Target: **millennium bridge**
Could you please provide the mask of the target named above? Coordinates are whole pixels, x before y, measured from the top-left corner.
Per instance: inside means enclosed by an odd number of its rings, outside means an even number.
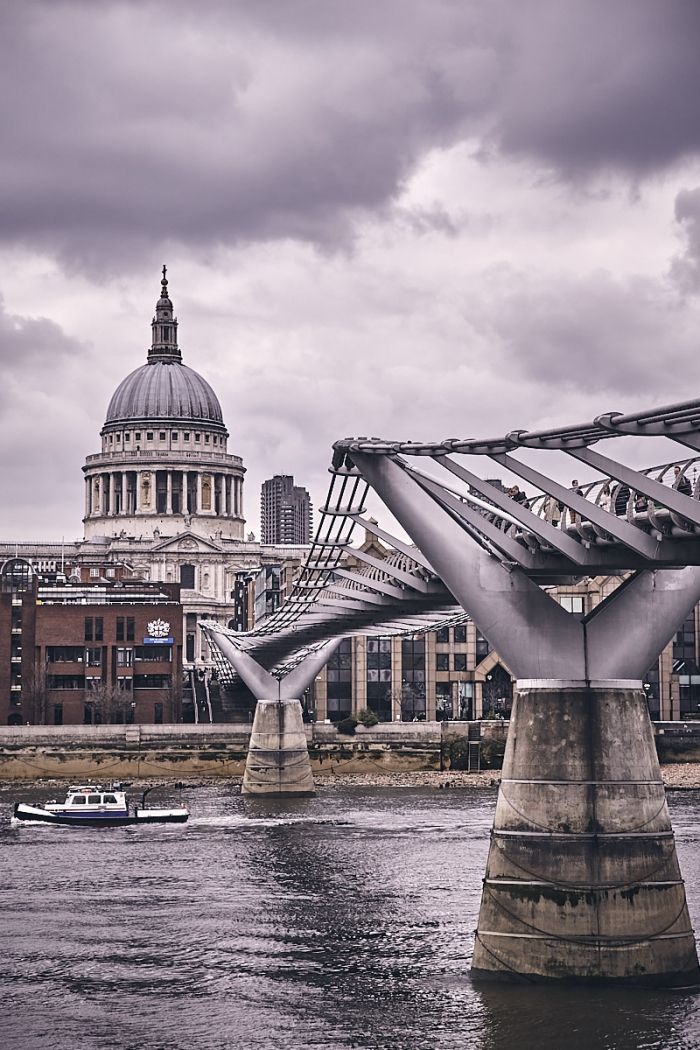
[[[700,984],[698,960],[642,683],[644,673],[700,598],[700,505],[697,474],[700,448],[700,400],[630,414],[606,413],[588,423],[542,431],[517,430],[495,439],[451,439],[429,443],[351,437],[335,443],[330,488],[316,537],[291,595],[277,613],[243,635],[211,622],[203,625],[225,678],[237,672],[258,699],[243,790],[252,793],[297,794],[313,790],[299,699],[342,637],[352,634],[417,632],[470,616],[518,678],[477,928],[472,973],[479,979],[548,980],[688,986]],[[569,614],[543,586],[611,571],[625,575],[624,582],[582,621]],[[546,473],[547,454],[555,452],[596,474],[598,479],[568,488]],[[507,491],[475,472],[479,457],[497,465],[538,491],[534,498]],[[394,546],[395,556],[380,562],[350,546],[358,524]],[[365,504],[370,487],[413,542],[408,545],[368,518]],[[645,436],[673,442],[667,463],[643,470],[624,464],[641,458]],[[349,554],[363,568],[347,569]]]

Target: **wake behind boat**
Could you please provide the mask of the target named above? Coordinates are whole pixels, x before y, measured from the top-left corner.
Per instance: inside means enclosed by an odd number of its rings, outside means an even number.
[[[113,787],[106,789],[98,785],[78,785],[68,787],[65,801],[50,800],[42,805],[35,806],[24,803],[15,803],[14,816],[19,821],[73,826],[108,827],[152,823],[185,823],[189,815],[187,807],[163,808],[146,808],[145,797],[150,788],[143,793],[141,806],[134,804],[132,809],[127,801],[124,789]]]

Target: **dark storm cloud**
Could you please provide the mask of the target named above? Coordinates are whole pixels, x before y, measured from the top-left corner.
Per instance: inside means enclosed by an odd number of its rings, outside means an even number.
[[[298,238],[329,246],[348,242],[356,216],[387,207],[426,151],[471,137],[492,148],[528,154],[576,178],[601,166],[615,166],[638,176],[699,148],[700,63],[696,60],[700,7],[694,0],[620,0],[616,3],[542,0],[527,4],[454,2],[287,0],[283,3],[87,3],[58,0],[3,6],[0,39],[0,132],[2,136],[0,238],[57,253],[66,264],[85,269],[119,268],[170,240],[197,247],[251,240]]]
[[[700,4],[695,0],[615,0],[544,0],[538,3],[514,5],[518,25],[509,42],[499,120],[500,142],[505,147],[547,160],[569,175],[579,175],[601,166],[615,168],[640,176],[700,150],[700,64],[697,57],[700,38]]]

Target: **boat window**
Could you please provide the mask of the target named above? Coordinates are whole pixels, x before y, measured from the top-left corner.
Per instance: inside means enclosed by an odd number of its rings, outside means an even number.
[[[89,795],[88,800],[89,804],[100,804],[101,800],[101,795]]]
[[[82,795],[78,796],[74,796],[71,801],[71,805],[78,805],[85,804],[86,800],[85,796]]]
[[[115,805],[117,801],[115,796],[111,794],[108,794],[103,796],[103,802],[106,803],[115,803]]]

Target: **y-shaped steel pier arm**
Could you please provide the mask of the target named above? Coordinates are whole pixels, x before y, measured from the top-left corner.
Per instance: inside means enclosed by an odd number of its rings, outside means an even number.
[[[352,460],[463,606],[519,679],[533,680],[548,679],[586,681],[612,679],[640,680],[680,623],[700,599],[700,567],[639,572],[581,623],[567,612],[516,565],[508,565],[482,548],[452,516],[412,477],[398,457],[351,452]]]

